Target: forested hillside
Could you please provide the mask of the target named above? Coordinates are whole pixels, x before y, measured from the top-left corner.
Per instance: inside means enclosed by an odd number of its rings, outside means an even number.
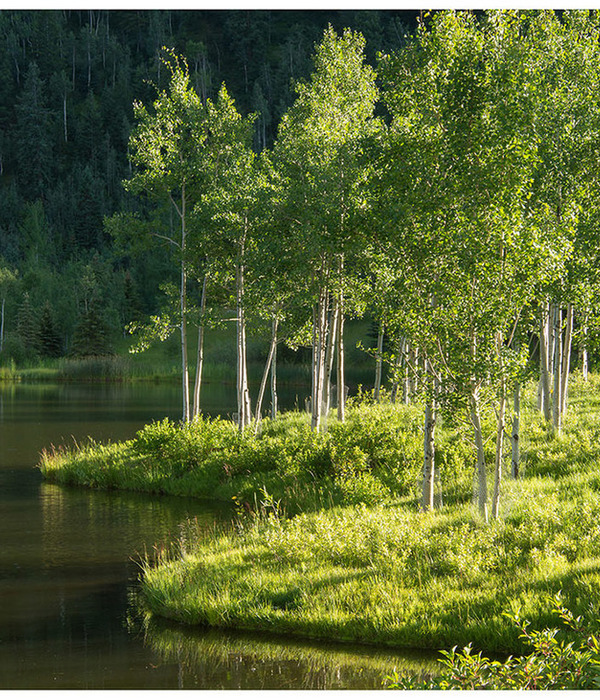
[[[291,81],[309,75],[314,47],[330,22],[337,31],[349,26],[366,36],[366,57],[374,63],[377,52],[398,48],[415,25],[415,11],[143,11],[79,10],[26,11],[2,10],[0,18],[0,284],[3,323],[0,344],[0,358],[4,364],[12,358],[19,363],[41,356],[106,351],[128,321],[157,310],[158,286],[172,277],[166,252],[134,256],[117,249],[103,224],[104,217],[123,211],[136,211],[143,204],[123,188],[122,181],[133,176],[128,145],[133,122],[133,100],[150,103],[171,78],[160,57],[164,45],[187,57],[192,85],[202,100],[215,97],[223,81],[241,113],[259,112],[253,135],[255,151],[272,145],[280,119],[295,99]]]

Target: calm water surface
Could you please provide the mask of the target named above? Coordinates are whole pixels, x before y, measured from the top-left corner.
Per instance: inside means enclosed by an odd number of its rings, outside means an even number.
[[[35,465],[43,447],[85,440],[88,435],[103,441],[129,438],[146,422],[168,416],[177,420],[180,414],[179,387],[159,385],[37,385],[0,383],[0,689],[141,689],[206,688],[217,689],[260,688],[380,688],[382,678],[395,667],[415,671],[434,667],[432,659],[341,645],[318,645],[280,638],[193,629],[157,622],[144,632],[136,619],[135,599],[141,553],[178,536],[180,525],[186,518],[195,517],[208,528],[231,517],[227,509],[193,500],[74,489],[44,483]],[[233,387],[210,384],[204,398],[207,412],[225,414],[232,403]],[[280,397],[291,407],[297,396]]]

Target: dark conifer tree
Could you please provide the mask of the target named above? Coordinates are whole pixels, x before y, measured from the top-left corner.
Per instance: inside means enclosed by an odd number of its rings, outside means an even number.
[[[38,345],[41,356],[54,358],[61,356],[61,340],[55,324],[53,314],[49,302],[45,303],[40,320],[38,334]]]
[[[18,312],[18,319],[17,332],[23,344],[24,349],[29,352],[36,352],[38,348],[38,322],[30,298],[29,293],[25,292],[20,306]]]
[[[112,347],[109,336],[109,330],[104,318],[101,310],[96,303],[90,303],[88,310],[81,314],[75,329],[71,351],[72,355],[80,357],[91,356],[99,356],[112,354]]]
[[[33,200],[43,197],[51,176],[52,158],[52,151],[50,123],[50,115],[46,105],[45,87],[36,63],[32,62],[27,70],[24,88],[17,101],[16,111],[17,123],[17,170],[19,178],[19,189],[24,199]]]

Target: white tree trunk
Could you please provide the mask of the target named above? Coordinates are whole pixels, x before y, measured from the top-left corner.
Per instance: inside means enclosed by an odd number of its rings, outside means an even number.
[[[182,188],[181,210],[180,212],[181,224],[181,282],[180,286],[181,338],[182,383],[183,395],[183,418],[184,422],[189,423],[191,418],[190,405],[189,376],[188,354],[187,343],[187,280],[186,263],[185,259],[186,255],[186,205],[185,184]]]
[[[554,305],[554,376],[553,399],[553,424],[556,431],[560,432],[562,425],[561,407],[562,385],[562,315],[560,304]]]
[[[192,417],[194,418],[200,415],[200,397],[202,378],[204,351],[204,340],[205,330],[204,315],[206,307],[207,274],[204,275],[201,297],[200,316],[198,330],[198,344],[197,353],[196,372],[194,388],[193,403],[193,413]]]
[[[345,422],[345,417],[346,388],[345,385],[345,360],[344,337],[344,305],[343,292],[340,292],[339,303],[338,333],[337,352],[337,417],[339,422]]]
[[[408,362],[409,353],[409,349],[410,345],[408,340],[404,338],[403,349],[403,355],[402,359],[403,363],[403,403],[408,404],[410,400],[410,370]]]
[[[409,399],[414,397],[418,388],[416,371],[418,360],[418,350],[414,345],[410,344],[408,355],[408,372],[409,376],[408,383],[408,391]]]
[[[570,370],[570,363],[572,339],[573,321],[573,305],[568,302],[566,319],[564,345],[564,349],[562,357],[561,380],[561,390],[560,411],[562,416],[566,412],[568,393],[568,386]]]
[[[374,400],[378,402],[380,401],[380,396],[382,379],[383,359],[383,344],[385,328],[384,322],[382,321],[379,328],[377,345],[376,362],[375,382],[374,387]]]
[[[323,406],[323,412],[326,417],[330,409],[331,399],[331,389],[332,385],[331,378],[335,353],[335,346],[337,338],[337,328],[339,309],[336,302],[331,314],[330,327],[330,331],[328,335],[327,348],[325,366],[325,374]]]
[[[551,418],[550,383],[550,369],[549,365],[550,353],[550,319],[549,306],[548,302],[544,302],[542,309],[541,327],[540,334],[540,372],[541,394],[541,403],[540,408],[544,415],[545,420],[550,422]]]
[[[244,314],[244,268],[243,263],[239,262],[236,271],[237,305],[237,320],[236,324],[237,336],[237,393],[238,415],[238,426],[241,431],[250,423],[251,419],[250,399],[249,394],[247,374],[246,345],[245,312]],[[240,256],[243,257],[243,247]]]
[[[277,345],[275,345],[271,366],[271,420],[276,420],[278,412],[277,380]]]
[[[400,384],[400,374],[402,366],[401,361],[402,361],[403,347],[404,340],[400,338],[397,344],[393,367],[393,379],[390,397],[391,403],[396,403]]]
[[[581,361],[582,377],[584,381],[588,382],[588,313],[586,312],[582,320],[581,347]]]
[[[325,362],[328,320],[327,313],[327,304],[328,294],[327,290],[322,289],[320,294],[317,308],[315,332],[313,334],[314,341],[313,346],[313,381],[312,404],[312,413],[311,426],[313,431],[317,432],[321,429],[323,400],[323,390],[325,370]]]
[[[500,492],[502,477],[503,460],[504,440],[505,424],[506,398],[505,383],[502,379],[500,401],[497,418],[496,450],[495,459],[495,471],[494,488],[492,504],[492,517],[496,520],[499,516]]]
[[[421,506],[423,511],[429,511],[434,509],[435,463],[435,435],[436,413],[435,396],[432,390],[431,393],[427,398],[425,407],[424,424],[424,456],[422,490],[422,499]],[[433,379],[430,375],[429,363],[426,359],[425,364],[426,380],[432,385]]]
[[[470,399],[471,422],[474,430],[474,436],[477,454],[477,480],[478,488],[477,495],[479,512],[487,523],[488,517],[487,502],[488,498],[487,491],[487,480],[483,434],[481,424],[479,402],[479,389],[476,385],[471,388]]]
[[[521,386],[518,381],[515,386],[514,393],[513,416],[511,438],[511,475],[513,479],[517,479],[519,474],[520,452],[520,445],[519,441],[520,437],[520,396]]]
[[[270,347],[261,382],[255,412],[255,434],[257,434],[262,420],[262,404],[267,382],[269,371],[271,370],[277,342],[277,333],[278,323],[277,316],[274,316],[272,323],[272,335]]]

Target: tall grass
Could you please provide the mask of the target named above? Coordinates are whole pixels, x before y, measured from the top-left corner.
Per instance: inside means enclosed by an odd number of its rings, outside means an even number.
[[[596,412],[596,381],[588,387],[574,380],[570,412],[561,436],[551,433],[533,409],[524,416],[522,479],[503,483],[501,519],[485,524],[469,501],[469,464],[462,441],[452,442],[452,433],[445,432],[446,452],[442,464],[447,482],[459,484],[454,497],[438,513],[419,513],[413,486],[418,475],[418,415],[405,408],[400,429],[380,406],[364,406],[348,417],[347,427],[330,424],[328,449],[320,442],[322,462],[313,457],[314,475],[327,474],[335,462],[331,494],[349,468],[355,482],[368,475],[390,491],[365,499],[365,485],[360,498],[333,499],[331,508],[284,518],[275,498],[266,490],[260,517],[245,518],[237,531],[189,541],[184,552],[157,567],[147,566],[141,590],[153,614],[192,624],[274,631],[309,637],[433,649],[471,644],[490,653],[520,653],[527,646],[508,616],[518,613],[537,630],[552,626],[553,617],[546,600],[560,590],[566,606],[576,614],[587,614],[596,621],[600,607],[600,412]],[[393,466],[403,463],[401,455],[411,455],[398,474]]]
[[[230,500],[235,496],[247,510],[255,508],[255,494],[265,491],[281,502],[288,514],[337,504],[390,502],[400,497],[413,499],[418,491],[422,444],[418,408],[384,405],[349,407],[346,423],[341,424],[331,417],[328,432],[316,434],[311,431],[309,415],[298,412],[286,412],[276,421],[264,420],[259,436],[251,430],[240,433],[231,421],[201,417],[187,427],[166,420],[148,425],[131,440],[122,443],[102,445],[92,442],[82,447],[57,449],[43,454],[41,464],[42,473],[49,480],[98,488],[115,488]],[[443,478],[449,483],[462,484],[463,496],[468,494],[469,483],[467,454],[456,435],[448,433],[439,451],[444,461]]]

